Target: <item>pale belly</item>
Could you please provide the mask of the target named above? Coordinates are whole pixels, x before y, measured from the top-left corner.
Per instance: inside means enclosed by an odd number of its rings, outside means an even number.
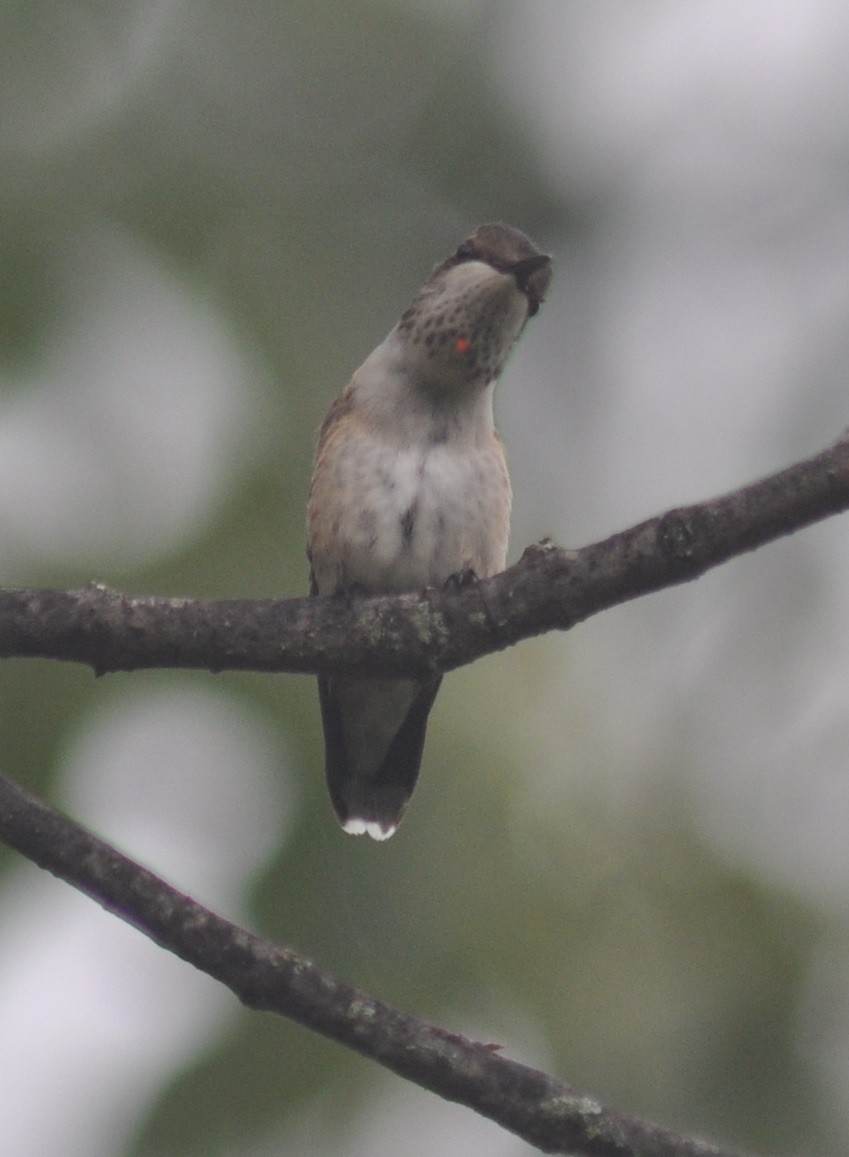
[[[325,560],[312,558],[322,593],[339,585],[328,571],[341,571],[342,583],[376,591],[403,591],[444,584],[450,575],[470,567],[481,578],[504,569],[510,510],[509,478],[497,442],[491,451],[441,444],[423,450],[392,451],[377,443],[366,460],[337,463],[340,500],[335,541]]]

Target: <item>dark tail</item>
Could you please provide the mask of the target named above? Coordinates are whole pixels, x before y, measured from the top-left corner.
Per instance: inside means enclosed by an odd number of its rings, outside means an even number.
[[[349,834],[367,834],[378,840],[388,839],[398,826],[415,787],[420,767],[428,716],[441,682],[441,676],[414,689],[412,701],[400,725],[392,737],[379,764],[366,773],[355,766],[348,748],[340,699],[335,690],[333,677],[319,676],[318,682],[326,751],[326,779],[332,803],[342,826]]]

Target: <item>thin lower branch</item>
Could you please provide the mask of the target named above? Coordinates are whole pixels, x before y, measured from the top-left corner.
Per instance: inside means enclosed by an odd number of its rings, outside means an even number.
[[[39,657],[88,663],[99,673],[152,667],[374,674],[427,676],[450,670],[524,639],[554,629],[564,630],[613,605],[699,577],[713,567],[827,517],[849,509],[849,436],[844,435],[835,445],[812,458],[720,498],[673,510],[577,551],[544,544],[527,549],[519,563],[499,575],[465,588],[365,599],[211,600],[128,596],[95,584],[78,591],[0,591],[0,657]]]
[[[545,1152],[602,1157],[734,1157],[730,1152],[609,1109],[561,1081],[499,1055],[492,1048],[428,1024],[333,978],[289,948],[278,946],[215,915],[68,818],[22,790],[5,777],[0,777],[0,839],[31,860],[84,892],[162,946],[229,987],[247,1007],[278,1013],[321,1033],[447,1099],[466,1105]]]

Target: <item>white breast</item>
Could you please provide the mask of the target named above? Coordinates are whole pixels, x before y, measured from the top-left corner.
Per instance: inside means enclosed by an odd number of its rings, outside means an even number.
[[[417,450],[393,448],[376,441],[368,471],[359,472],[349,496],[357,513],[351,521],[352,532],[342,550],[347,579],[368,589],[402,591],[443,584],[450,575],[470,566],[481,578],[504,568],[509,512],[509,483],[497,442],[485,450],[448,442]]]

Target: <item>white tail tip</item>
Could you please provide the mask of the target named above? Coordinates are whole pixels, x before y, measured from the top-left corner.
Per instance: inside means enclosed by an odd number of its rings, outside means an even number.
[[[342,825],[344,831],[351,835],[367,835],[375,840],[382,841],[389,839],[394,833],[396,829],[395,825],[385,826],[376,821],[366,820],[360,818],[352,817],[345,821]]]

